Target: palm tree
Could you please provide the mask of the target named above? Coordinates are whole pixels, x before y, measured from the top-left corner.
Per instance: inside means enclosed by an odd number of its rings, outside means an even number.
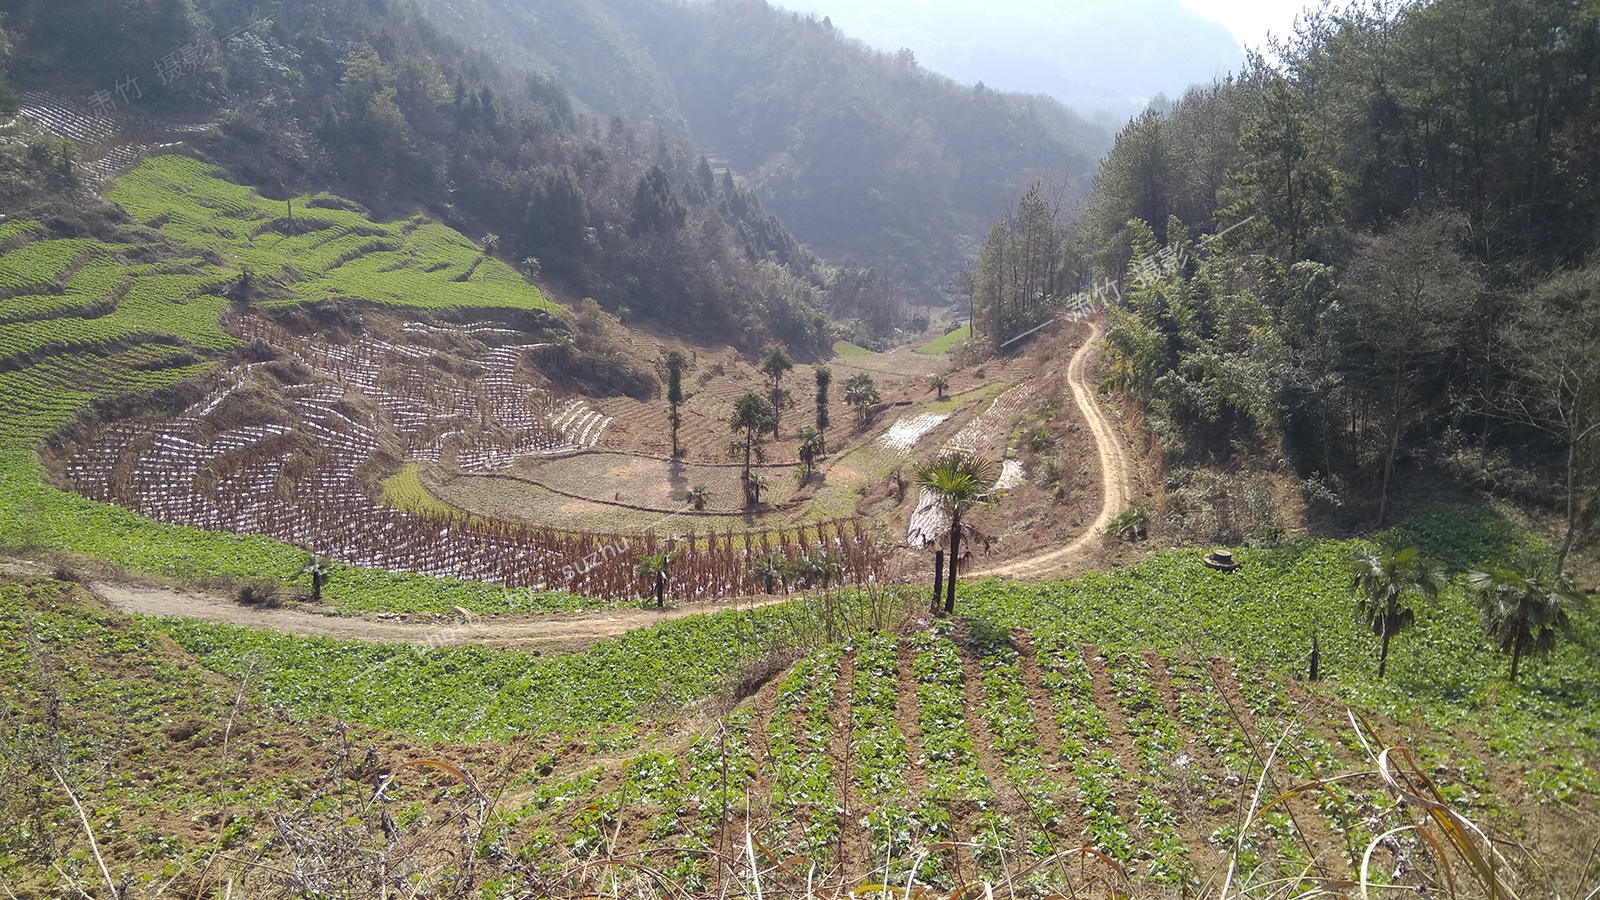
[[[821,585],[824,589],[831,583],[837,582],[842,584],[845,570],[842,558],[836,554],[819,550],[814,552],[812,568],[821,581]]]
[[[949,379],[944,375],[937,375],[932,379],[931,388],[936,391],[938,401],[944,399],[945,392],[949,389]]]
[[[852,376],[847,383],[845,397],[846,402],[857,409],[857,427],[864,427],[871,418],[881,398],[872,378],[864,372]]]
[[[667,582],[669,565],[676,555],[676,551],[665,550],[650,554],[642,555],[635,566],[635,575],[641,578],[652,579],[655,596],[658,608],[664,606],[664,593]]]
[[[951,520],[949,536],[950,562],[944,613],[950,613],[954,611],[962,515],[981,503],[991,502],[999,473],[993,462],[986,458],[948,452],[930,465],[919,465],[916,470],[916,482],[933,494]]]
[[[1379,678],[1384,678],[1391,639],[1413,624],[1416,613],[1404,603],[1407,594],[1420,593],[1433,598],[1444,584],[1444,576],[1441,569],[1421,556],[1420,550],[1414,546],[1401,548],[1379,545],[1359,552],[1351,561],[1352,578],[1348,589],[1355,598],[1358,613],[1381,641]]]
[[[553,368],[559,373],[564,374],[568,371],[578,354],[578,346],[570,334],[562,333],[556,335],[545,345],[544,354]]]
[[[1487,635],[1512,656],[1509,679],[1514,682],[1517,678],[1520,660],[1524,655],[1537,655],[1547,652],[1554,647],[1558,633],[1570,625],[1568,611],[1582,603],[1583,599],[1566,576],[1557,573],[1546,563],[1525,557],[1515,565],[1470,572],[1467,576],[1468,585],[1477,596],[1481,622]]]
[[[784,556],[780,553],[771,553],[756,560],[752,565],[751,574],[752,578],[762,583],[766,593],[771,594],[776,592],[777,583],[786,577],[787,565]]]
[[[741,475],[741,482],[744,493],[746,506],[750,507],[760,505],[761,492],[769,486],[768,479],[756,472],[746,472]]]
[[[705,505],[712,496],[712,492],[708,486],[702,484],[691,488],[686,494],[686,501],[692,504],[697,511],[704,510]]]
[[[822,453],[822,437],[816,429],[809,427],[804,427],[798,433],[800,444],[798,453],[801,465],[801,484],[808,480],[817,459]]]
[[[321,604],[322,591],[332,574],[334,565],[331,559],[319,556],[312,555],[300,571],[300,574],[311,576],[312,592],[312,604]]]

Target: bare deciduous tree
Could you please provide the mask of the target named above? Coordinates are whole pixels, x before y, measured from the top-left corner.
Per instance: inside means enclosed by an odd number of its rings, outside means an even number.
[[[1343,292],[1359,341],[1373,352],[1373,364],[1387,383],[1379,395],[1389,410],[1378,523],[1385,521],[1399,441],[1418,411],[1416,383],[1424,361],[1453,347],[1482,286],[1475,264],[1461,255],[1457,247],[1466,227],[1463,218],[1453,214],[1413,215],[1384,235],[1358,235],[1356,253],[1348,269]]]
[[[1555,560],[1553,576],[1560,579],[1573,541],[1586,484],[1592,489],[1594,445],[1600,442],[1600,263],[1557,276],[1539,287],[1502,332],[1513,362],[1515,379],[1505,398],[1504,407],[1511,418],[1547,433],[1563,445],[1565,452],[1565,532]]]

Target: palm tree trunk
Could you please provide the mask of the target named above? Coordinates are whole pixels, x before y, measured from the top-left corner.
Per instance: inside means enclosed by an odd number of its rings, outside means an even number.
[[[1380,661],[1380,666],[1378,674],[1380,680],[1384,678],[1386,670],[1386,664],[1392,633],[1386,629],[1383,636],[1381,648]]]
[[[932,596],[931,611],[936,617],[941,613],[941,596],[943,592],[944,560],[944,550],[935,550],[935,578]]]
[[[1513,644],[1513,655],[1509,681],[1514,682],[1517,680],[1520,658],[1522,654],[1524,642],[1520,634]]]
[[[955,606],[960,533],[960,516],[958,512],[952,514],[952,524],[950,538],[949,578],[946,587],[946,599],[945,610],[947,614],[953,614]]]

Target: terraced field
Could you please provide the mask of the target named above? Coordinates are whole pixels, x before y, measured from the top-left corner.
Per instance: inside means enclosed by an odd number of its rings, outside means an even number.
[[[518,274],[455,232],[419,216],[393,223],[376,223],[351,204],[326,194],[296,199],[296,215],[186,156],[151,159],[117,183],[110,198],[160,237],[156,243],[119,245],[44,238],[37,223],[6,223],[0,248],[0,395],[9,409],[0,436],[15,451],[32,447],[96,401],[183,386],[157,403],[81,423],[46,452],[74,491],[166,524],[273,538],[351,565],[615,600],[639,594],[633,558],[686,531],[672,594],[675,600],[755,591],[754,554],[821,560],[824,569],[858,581],[878,572],[877,555],[858,525],[773,533],[750,543],[687,522],[654,532],[659,512],[642,529],[608,533],[583,520],[553,530],[540,520],[497,521],[463,514],[423,497],[398,509],[381,504],[376,481],[402,463],[444,464],[461,473],[502,473],[520,459],[578,452],[600,444],[614,420],[579,397],[561,397],[536,387],[527,352],[541,345],[529,334],[557,309]],[[271,316],[324,301],[376,307],[375,328],[353,337],[299,336]],[[32,526],[0,538],[24,544],[39,540]],[[19,474],[31,467],[21,455],[13,463]]]
[[[183,156],[154,157],[120,180],[108,196],[138,222],[158,228],[161,234],[186,248],[215,253],[225,260],[229,278],[247,271],[258,277],[279,277],[290,282],[295,298],[262,302],[265,308],[347,296],[370,303],[424,309],[502,309],[556,312],[556,308],[507,265],[490,256],[457,232],[420,216],[393,223],[376,223],[349,202],[325,193],[296,199],[293,217],[287,204],[265,201],[249,188],[222,180],[217,169]]]
[[[485,377],[461,391],[427,378],[429,353],[369,339],[346,344],[301,340],[258,315],[242,312],[225,295],[241,296],[246,276],[279,280],[270,308],[293,307],[340,295],[357,304],[418,308],[458,316],[547,314],[555,308],[532,286],[453,231],[421,219],[381,225],[330,197],[301,198],[298,205],[318,216],[289,223],[286,210],[220,178],[216,170],[186,157],[150,159],[117,186],[111,197],[159,234],[131,234],[128,244],[49,238],[38,222],[8,221],[0,230],[0,446],[8,480],[0,540],[9,545],[71,549],[97,528],[66,497],[30,482],[39,477],[31,449],[93,404],[120,398],[131,411],[74,431],[65,444],[46,448],[75,487],[90,497],[126,506],[162,523],[273,536],[361,563],[356,548],[331,546],[312,537],[318,520],[334,525],[341,504],[354,503],[378,515],[355,476],[383,440],[399,440],[420,459],[449,449],[483,466],[507,465],[510,453],[554,450],[596,440],[605,420],[572,404],[540,409],[514,377],[518,355],[504,328],[447,325],[483,351]],[[323,375],[290,390],[290,405],[263,419],[261,409],[240,415],[240,401],[260,407],[261,362],[232,355],[252,341]],[[466,574],[472,556],[434,547],[408,571]],[[496,410],[494,428],[450,442],[442,423],[466,417],[478,422],[483,405]],[[384,247],[400,255],[367,280],[341,269]],[[370,391],[370,406],[344,403],[350,391]],[[387,374],[402,379],[399,389],[384,392],[376,382]],[[275,565],[263,565],[260,574],[283,580]],[[399,526],[388,520],[373,525],[378,535]],[[419,389],[414,396],[402,388],[408,374]]]

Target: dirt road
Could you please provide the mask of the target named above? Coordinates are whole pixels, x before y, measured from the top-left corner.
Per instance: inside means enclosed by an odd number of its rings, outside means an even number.
[[[1089,382],[1090,361],[1098,350],[1102,329],[1099,323],[1091,323],[1091,333],[1069,362],[1067,379],[1075,400],[1096,441],[1102,478],[1102,506],[1098,515],[1082,534],[1065,546],[970,574],[971,578],[1000,577],[1024,580],[1035,580],[1063,574],[1070,564],[1097,542],[1104,540],[1103,532],[1108,523],[1126,508],[1132,493],[1131,482],[1132,478],[1127,452],[1117,431],[1096,401],[1094,386]]]
[[[578,652],[603,639],[669,620],[727,609],[747,609],[784,601],[785,597],[756,598],[724,604],[685,604],[660,610],[631,607],[597,611],[466,618],[457,616],[431,623],[391,621],[373,618],[324,615],[297,608],[262,609],[247,607],[217,595],[165,587],[90,581],[86,587],[117,610],[148,615],[181,616],[216,623],[271,630],[292,635],[389,643],[433,643],[453,646],[471,645],[549,654]]]

